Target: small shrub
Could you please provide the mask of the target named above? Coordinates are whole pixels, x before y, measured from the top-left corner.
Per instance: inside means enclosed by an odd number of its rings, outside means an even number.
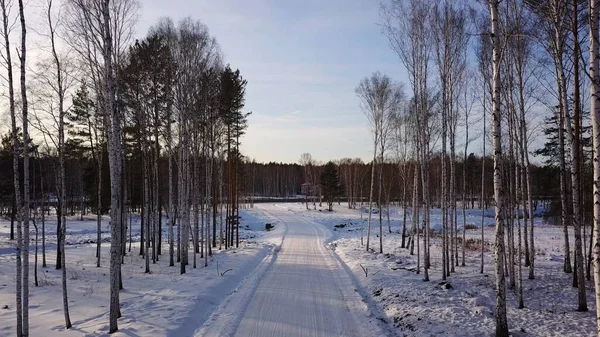
[[[465,247],[467,251],[481,252],[481,239],[469,238],[467,238],[465,243]],[[484,247],[484,252],[490,252],[489,242],[486,239]],[[462,238],[459,237],[456,243],[460,246],[458,247],[462,246]]]
[[[82,296],[85,297],[92,297],[92,296],[94,293],[94,288],[91,286],[87,286],[85,287],[84,287]]]

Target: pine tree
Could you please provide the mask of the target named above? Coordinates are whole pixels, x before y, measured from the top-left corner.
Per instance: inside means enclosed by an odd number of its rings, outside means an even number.
[[[247,82],[240,74],[239,68],[233,71],[228,64],[221,73],[220,82],[220,117],[226,129],[225,140],[227,148],[228,194],[227,200],[229,204],[228,211],[226,218],[226,228],[228,228],[230,246],[233,245],[233,238],[235,235],[236,241],[236,248],[239,244],[239,213],[237,180],[238,180],[237,160],[235,154],[239,149],[239,139],[247,127],[247,117],[250,113],[243,113],[242,110],[245,105],[245,89]],[[216,216],[213,219],[213,230],[212,247],[216,247]],[[212,206],[216,209],[216,203]]]
[[[101,240],[102,194],[102,172],[104,140],[103,136],[104,132],[102,117],[96,107],[88,92],[87,85],[84,81],[73,97],[72,106],[68,111],[66,116],[68,133],[71,136],[67,142],[68,146],[78,150],[83,154],[90,153],[96,168],[96,184],[97,188],[96,201],[97,227],[96,250],[96,266],[100,268],[101,254]]]
[[[340,190],[340,181],[337,167],[332,161],[328,161],[330,162],[326,163],[321,174],[320,179],[321,188],[323,192],[323,195],[328,205],[329,211],[333,211],[332,206],[335,199],[339,194]]]

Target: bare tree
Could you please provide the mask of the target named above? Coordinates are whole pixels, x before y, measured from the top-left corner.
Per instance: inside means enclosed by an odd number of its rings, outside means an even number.
[[[434,7],[432,22],[435,27],[433,37],[436,53],[436,61],[441,85],[442,107],[442,147],[441,170],[442,184],[441,188],[442,220],[443,264],[442,271],[444,280],[454,270],[455,264],[458,260],[455,237],[456,233],[456,194],[455,163],[456,159],[455,146],[456,139],[458,96],[460,92],[460,81],[463,76],[463,70],[466,66],[465,51],[468,45],[468,37],[466,33],[466,16],[465,11],[447,3],[443,5]],[[450,143],[450,159],[447,152],[447,143]],[[448,172],[447,164],[449,158],[450,171]]]
[[[109,333],[118,332],[118,324],[117,319],[121,316],[119,298],[119,291],[121,284],[120,270],[122,257],[123,205],[123,167],[122,112],[115,106],[116,94],[116,70],[114,64],[118,62],[125,46],[130,39],[137,9],[140,5],[134,0],[69,0],[69,42],[80,57],[89,70],[93,85],[106,126],[108,138],[109,166],[111,186],[111,208],[110,291],[109,324]]]
[[[305,184],[306,190],[302,192],[305,193],[305,197],[306,209],[309,210],[308,201],[308,194],[314,194],[313,191],[314,187],[313,186],[314,182],[313,171],[313,167],[315,162],[310,153],[302,153],[299,161],[300,165],[304,167],[304,174]]]
[[[61,16],[61,8],[54,14],[53,0],[48,0],[46,6],[46,18],[48,26],[48,34],[50,46],[50,62],[40,64],[40,71],[34,75],[41,87],[51,88],[49,93],[42,93],[42,99],[46,98],[49,109],[49,116],[55,121],[57,133],[56,137],[50,132],[46,132],[58,150],[57,185],[59,200],[59,208],[57,213],[59,228],[57,235],[58,246],[61,269],[63,297],[63,307],[65,319],[65,325],[67,329],[71,328],[71,324],[69,312],[65,249],[67,204],[65,162],[65,116],[68,109],[65,105],[65,98],[68,91],[74,82],[72,75],[73,69],[68,69],[67,62],[58,52],[56,40],[60,21],[53,18]],[[55,115],[54,108],[55,104],[57,110]]]
[[[389,133],[391,121],[399,109],[399,105],[403,97],[403,93],[402,86],[393,82],[391,78],[376,71],[369,77],[363,79],[356,88],[355,91],[360,100],[361,107],[370,124],[370,131],[373,141],[373,161],[371,167],[371,182],[369,202],[366,250],[369,251],[372,211],[372,204],[375,172],[375,168],[379,147],[381,154],[380,160],[383,164],[383,155]],[[380,253],[383,249],[382,244],[382,223],[380,214]],[[380,173],[379,204],[381,204],[382,177]]]
[[[565,273],[572,273],[571,258],[571,249],[569,239],[568,227],[572,224],[573,219],[571,211],[572,199],[569,193],[568,183],[569,177],[569,169],[566,160],[565,142],[566,118],[569,108],[569,103],[565,62],[565,57],[570,58],[566,55],[567,45],[567,36],[569,32],[569,27],[570,16],[568,10],[570,0],[552,0],[550,1],[526,1],[530,9],[536,16],[543,29],[539,30],[541,34],[540,38],[553,61],[557,91],[558,105],[555,106],[558,132],[558,147],[560,175],[561,220],[564,236],[564,252],[565,256],[563,268]],[[530,266],[530,253],[528,247],[528,240],[525,240],[525,266]],[[527,238],[527,225],[524,233]]]
[[[10,0],[0,0],[0,6],[2,10],[2,18],[3,20],[2,33],[4,39],[5,51],[3,57],[6,63],[7,71],[7,78],[9,94],[9,110],[11,121],[11,127],[13,151],[12,151],[14,199],[17,211],[17,235],[16,258],[16,296],[17,336],[23,335],[23,306],[22,302],[23,298],[22,277],[22,251],[23,247],[22,228],[22,221],[23,215],[22,202],[20,190],[19,167],[19,158],[20,154],[16,114],[15,109],[15,100],[10,39],[10,26],[9,22],[10,18],[10,11],[12,4]]]
[[[384,31],[392,48],[398,55],[409,74],[409,80],[414,96],[414,111],[416,126],[418,130],[417,152],[419,157],[421,174],[422,194],[424,213],[423,219],[424,227],[424,280],[429,281],[430,256],[429,251],[430,219],[429,162],[430,150],[432,102],[428,85],[428,67],[431,54],[430,30],[427,24],[431,6],[428,1],[420,0],[403,1],[399,0],[394,0],[387,6],[383,5],[381,9]]]

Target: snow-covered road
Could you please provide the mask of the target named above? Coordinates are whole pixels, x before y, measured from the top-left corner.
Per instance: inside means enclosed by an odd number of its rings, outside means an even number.
[[[361,330],[367,330],[369,335],[378,335],[377,328],[369,328],[368,309],[356,291],[352,281],[346,270],[336,258],[333,252],[325,247],[326,240],[331,236],[331,232],[323,226],[284,209],[270,208],[269,212],[280,220],[280,224],[288,227],[280,249],[264,269],[256,271],[261,275],[246,283],[232,297],[214,316],[210,325],[199,331],[198,336],[304,336],[361,336]]]

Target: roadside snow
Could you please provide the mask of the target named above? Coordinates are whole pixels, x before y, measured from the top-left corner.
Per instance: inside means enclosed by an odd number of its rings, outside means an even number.
[[[392,234],[388,233],[387,216],[383,214],[384,254],[379,254],[379,223],[378,214],[374,214],[371,236],[371,248],[375,250],[367,253],[360,239],[361,223],[366,233],[366,219],[369,213],[363,213],[363,221],[359,210],[350,210],[344,205],[334,207],[334,213],[323,210],[307,210],[303,204],[281,204],[290,211],[329,227],[335,233],[329,245],[352,272],[373,303],[384,313],[384,319],[397,336],[492,336],[494,331],[495,292],[492,247],[494,232],[493,211],[487,210],[484,227],[486,246],[484,275],[479,273],[480,259],[480,229],[467,230],[466,236],[469,248],[466,253],[466,267],[458,266],[448,281],[449,289],[441,281],[441,237],[432,235],[430,282],[423,282],[422,275],[416,273],[416,255],[410,255],[408,250],[401,248],[402,211],[394,208],[390,213]],[[577,289],[571,286],[571,274],[562,273],[563,255],[563,240],[562,228],[545,224],[543,217],[535,217],[536,255],[535,280],[527,280],[528,268],[523,267],[525,309],[519,310],[516,290],[509,290],[507,299],[509,328],[513,336],[596,336],[595,307],[593,282],[587,281],[587,289],[589,312],[581,313],[576,311]],[[481,210],[467,210],[467,223],[478,227],[481,222]],[[440,210],[433,209],[432,214],[432,224],[440,222]],[[462,229],[462,216],[459,212],[459,224]],[[569,239],[574,238],[572,231]],[[407,221],[410,228],[410,217]]]
[[[282,228],[275,223],[275,230],[265,232],[265,220],[270,217],[258,209],[240,211],[242,219],[240,234],[243,240],[239,249],[221,250],[215,249],[206,269],[198,254],[198,269],[192,268],[192,253],[186,275],[179,275],[179,265],[168,267],[169,260],[166,227],[163,234],[162,255],[159,262],[150,266],[151,274],[144,274],[144,260],[138,255],[139,243],[135,242],[122,267],[124,287],[121,296],[123,318],[119,320],[120,331],[110,336],[190,336],[209,318],[212,313],[272,251],[278,238],[282,236]],[[68,221],[66,254],[70,310],[73,328],[65,332],[64,325],[60,271],[54,269],[56,251],[55,222],[47,221],[47,268],[41,268],[41,247],[39,254],[39,288],[33,285],[33,253],[31,259],[30,336],[105,336],[108,329],[108,268],[109,243],[102,243],[102,268],[95,268],[95,254],[96,222],[92,219],[81,221],[74,219]],[[8,241],[10,222],[0,219],[0,308],[8,307],[0,310],[0,336],[15,336],[15,291],[14,287],[15,269],[14,242]],[[139,239],[139,219],[133,219],[133,239]],[[103,224],[103,241],[108,241],[108,221]],[[227,268],[231,271],[221,275]]]

